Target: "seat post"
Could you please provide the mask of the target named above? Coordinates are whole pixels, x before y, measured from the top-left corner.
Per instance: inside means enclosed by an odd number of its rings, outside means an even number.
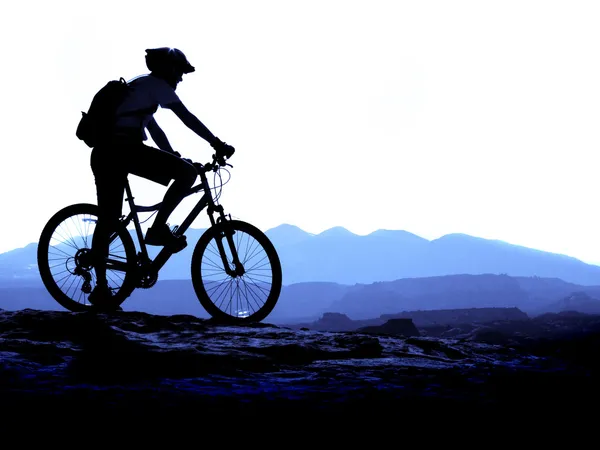
[[[125,186],[127,197],[126,195],[126,200],[129,204],[132,209],[132,212],[135,206],[134,201],[133,203],[134,198],[132,194],[129,182],[128,177],[126,177],[125,182]]]
[[[140,250],[143,256],[147,259],[148,256],[146,248],[144,244],[144,236],[142,232],[140,223],[138,217],[133,195],[130,186],[129,181],[127,176],[125,182],[126,195],[126,199],[129,204],[132,218],[140,244]]]

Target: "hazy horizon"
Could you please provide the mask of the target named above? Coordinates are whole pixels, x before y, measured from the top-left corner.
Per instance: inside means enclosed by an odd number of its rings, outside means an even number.
[[[38,2],[5,5],[0,36],[5,44],[3,59],[16,70],[0,74],[5,86],[4,149],[0,163],[0,188],[5,208],[0,233],[0,254],[36,241],[44,224],[59,209],[75,202],[95,202],[95,188],[89,164],[90,150],[74,136],[77,122],[96,91],[110,79],[145,74],[144,49],[167,45],[182,49],[196,67],[196,73],[185,76],[177,92],[188,107],[218,136],[236,147],[231,180],[224,186],[221,200],[227,212],[264,230],[289,222],[314,235],[339,225],[360,236],[381,229],[404,230],[430,240],[456,232],[570,256],[592,264],[600,264],[600,215],[595,208],[596,158],[599,145],[600,62],[594,53],[600,38],[600,5],[594,2],[508,1],[497,4],[473,1],[392,2],[306,1],[298,5],[273,1],[171,2],[86,2],[84,7],[74,1]],[[156,117],[177,151],[194,160],[207,161],[211,148],[166,111],[159,110]],[[165,190],[133,176],[132,187],[139,203],[156,203]],[[196,198],[185,201],[169,223],[179,224]],[[209,221],[202,215],[192,226],[203,229]]]

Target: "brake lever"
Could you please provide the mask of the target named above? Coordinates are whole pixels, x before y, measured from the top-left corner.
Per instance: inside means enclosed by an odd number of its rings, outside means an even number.
[[[218,156],[215,154],[213,154],[213,161],[214,167],[211,169],[216,172],[216,171],[219,167],[228,166],[232,168],[234,166],[227,162],[224,156]]]

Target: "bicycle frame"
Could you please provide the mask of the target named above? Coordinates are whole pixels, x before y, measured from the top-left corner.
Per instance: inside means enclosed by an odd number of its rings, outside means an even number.
[[[142,266],[150,273],[157,274],[174,253],[164,246],[153,260],[149,258],[138,215],[139,212],[149,212],[156,211],[161,207],[162,202],[149,206],[135,205],[128,179],[126,181],[126,199],[130,208],[130,212],[121,222],[122,227],[127,227],[133,221],[140,248]],[[200,183],[193,187],[183,196],[185,198],[204,189],[203,195],[179,227],[175,231],[175,235],[183,235],[204,208],[208,208],[207,213],[212,226],[227,220],[222,205],[215,205],[206,175],[206,170],[199,170],[198,173],[201,179]],[[242,275],[244,271],[239,261],[232,237],[232,233],[225,232],[232,254],[235,270],[230,269],[221,240],[217,240],[217,245],[226,271],[230,276]],[[213,213],[218,213],[219,217],[215,220]],[[212,166],[208,165],[209,170],[213,170]]]

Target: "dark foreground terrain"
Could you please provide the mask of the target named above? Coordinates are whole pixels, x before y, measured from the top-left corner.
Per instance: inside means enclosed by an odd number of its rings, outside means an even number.
[[[375,418],[399,423],[411,419],[424,423],[458,417],[469,418],[540,416],[571,417],[599,404],[600,394],[597,381],[600,365],[600,316],[572,313],[550,314],[529,323],[520,319],[513,328],[506,320],[479,327],[455,327],[450,330],[419,329],[419,335],[407,337],[377,332],[376,326],[368,331],[332,332],[290,328],[264,324],[249,326],[225,326],[190,316],[160,316],[131,312],[103,314],[25,310],[13,312],[0,310],[0,392],[2,424],[55,420],[68,428],[77,428],[99,416],[104,426],[134,419],[150,420],[179,419],[204,424],[220,421],[235,423],[237,428],[261,417],[273,426],[274,420],[327,417],[327,421]]]

